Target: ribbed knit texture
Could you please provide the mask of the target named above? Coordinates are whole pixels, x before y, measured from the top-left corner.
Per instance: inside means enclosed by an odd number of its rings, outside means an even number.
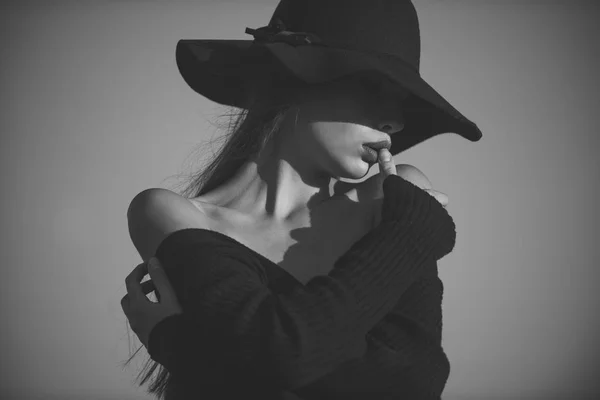
[[[184,312],[161,320],[150,333],[148,350],[151,358],[166,367],[180,385],[178,399],[316,399],[439,399],[448,378],[450,366],[441,344],[443,286],[438,276],[437,261],[453,250],[456,236],[454,222],[448,213],[432,196],[400,177],[391,174],[383,183],[382,222],[366,234],[338,259],[329,275],[313,277],[305,286],[271,261],[230,237],[209,230],[193,228],[173,232],[162,241],[156,252],[176,292]]]

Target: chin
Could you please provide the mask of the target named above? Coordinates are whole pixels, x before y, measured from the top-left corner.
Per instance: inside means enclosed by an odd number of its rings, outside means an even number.
[[[353,162],[346,166],[343,170],[339,177],[344,179],[353,180],[359,180],[365,177],[369,172],[371,168],[374,164],[371,164],[359,158],[358,162]]]

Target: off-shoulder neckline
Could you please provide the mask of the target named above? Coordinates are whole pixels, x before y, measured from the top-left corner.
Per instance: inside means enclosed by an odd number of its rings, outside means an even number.
[[[203,232],[206,234],[214,234],[248,251],[262,260],[272,269],[276,269],[276,271],[290,278],[296,282],[302,284],[299,280],[287,271],[279,266],[271,260],[235,239],[220,232],[204,228],[185,228],[174,231],[170,233],[162,240],[158,246],[155,254],[159,254],[162,248],[166,246],[166,244],[174,240],[174,238],[186,232],[194,231]]]

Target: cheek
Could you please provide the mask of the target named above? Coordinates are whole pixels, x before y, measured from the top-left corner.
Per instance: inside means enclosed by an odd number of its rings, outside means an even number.
[[[355,156],[356,152],[360,150],[361,143],[373,140],[369,138],[377,137],[366,122],[366,116],[363,107],[349,97],[345,97],[334,102],[325,100],[313,103],[300,111],[297,123],[299,130],[303,135],[303,141],[313,147],[320,149],[320,153],[328,157],[339,158],[347,156]]]
[[[325,150],[333,156],[339,156],[348,151],[348,147],[358,145],[361,130],[358,125],[346,122],[330,121],[320,121],[311,123],[309,128],[311,139],[317,145]]]

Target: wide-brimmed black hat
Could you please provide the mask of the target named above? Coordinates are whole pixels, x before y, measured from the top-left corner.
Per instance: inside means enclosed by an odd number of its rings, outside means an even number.
[[[455,133],[473,142],[480,140],[483,134],[474,123],[467,119],[422,79],[419,72],[421,47],[419,25],[416,10],[410,0],[280,0],[268,25],[254,30],[247,27],[245,32],[254,36],[254,40],[184,39],[177,41],[176,60],[181,76],[194,91],[217,103],[247,109],[249,100],[248,90],[259,77],[288,75],[308,84],[321,83],[360,73],[382,74],[390,81],[408,90],[411,94],[402,104],[405,125],[400,135],[403,140],[396,140],[392,134],[391,154],[396,154],[441,133]]]

